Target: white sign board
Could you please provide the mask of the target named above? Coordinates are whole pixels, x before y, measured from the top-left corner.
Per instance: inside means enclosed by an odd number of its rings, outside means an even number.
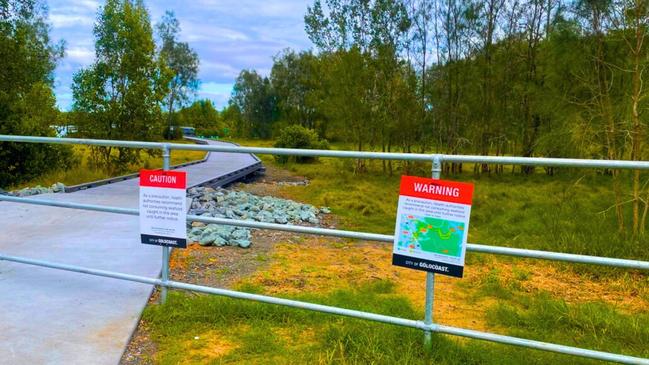
[[[473,192],[473,184],[411,176],[402,176],[397,214],[393,252],[393,265],[400,266],[457,277],[462,277],[463,273],[465,254]]]
[[[140,170],[140,195],[139,202],[141,243],[171,247],[185,248],[187,243],[186,217],[187,213],[186,192],[186,172],[155,170]]]

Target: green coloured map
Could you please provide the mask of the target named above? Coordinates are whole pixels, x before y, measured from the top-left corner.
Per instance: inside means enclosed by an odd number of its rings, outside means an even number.
[[[462,245],[465,228],[464,223],[429,217],[422,217],[406,214],[402,214],[398,246],[402,249],[414,251],[420,251],[456,257],[460,257],[462,253]]]

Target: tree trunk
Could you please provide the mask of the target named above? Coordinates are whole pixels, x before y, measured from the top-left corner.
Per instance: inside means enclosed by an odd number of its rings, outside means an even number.
[[[642,76],[641,57],[643,49],[644,29],[639,19],[635,19],[635,44],[632,50],[633,60],[632,95],[632,126],[631,139],[632,145],[631,160],[641,160],[642,142],[644,137],[643,128],[640,119],[640,102],[642,90]],[[640,170],[633,170],[633,232],[634,236],[640,233],[644,233],[644,226],[640,224],[639,210],[640,202]],[[641,12],[640,8],[641,4],[636,3],[636,12]]]

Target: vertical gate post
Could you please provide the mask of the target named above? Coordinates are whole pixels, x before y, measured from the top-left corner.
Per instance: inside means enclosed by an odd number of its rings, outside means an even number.
[[[162,264],[161,279],[164,285],[169,279],[169,271],[170,251],[170,247],[162,246]],[[162,148],[163,170],[170,170],[170,148],[168,144],[164,144]],[[160,301],[163,305],[166,301],[167,297],[167,286],[163,285],[161,288]]]
[[[435,274],[427,271],[426,276],[426,283],[425,306],[425,316],[424,323],[430,326],[433,322],[434,286],[435,282]],[[440,179],[442,168],[442,160],[440,155],[437,154],[433,156],[432,169],[432,179]],[[432,331],[425,331],[424,343],[426,351],[432,348]]]

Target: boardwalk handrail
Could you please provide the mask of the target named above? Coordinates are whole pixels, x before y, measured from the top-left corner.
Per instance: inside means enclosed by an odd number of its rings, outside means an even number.
[[[96,269],[0,254],[0,260],[13,262],[155,285],[161,287],[163,299],[167,288],[174,288],[286,306],[386,323],[419,329],[425,331],[426,346],[431,346],[431,333],[435,332],[560,353],[608,361],[632,364],[649,364],[649,359],[555,344],[438,324],[432,321],[432,314],[434,275],[427,273],[425,317],[423,321],[388,316],[336,307],[185,283],[169,280],[169,249],[163,246],[163,267],[160,279],[152,278]],[[465,162],[538,166],[552,166],[584,168],[629,169],[649,170],[649,161],[602,160],[520,157],[423,154],[289,149],[203,145],[191,145],[156,142],[144,142],[0,135],[0,141],[11,142],[69,144],[157,149],[163,150],[163,168],[168,170],[171,150],[193,150],[221,152],[373,159],[423,161],[433,163],[433,178],[439,178],[442,162]],[[587,264],[603,265],[630,269],[649,270],[649,262],[645,261],[571,254],[556,252],[474,244],[468,243],[467,250],[475,252]],[[189,215],[186,220],[245,227],[387,242],[393,242],[393,236],[372,233],[227,219]],[[0,195],[1,201],[105,212],[118,214],[139,215],[138,209],[74,203]]]

